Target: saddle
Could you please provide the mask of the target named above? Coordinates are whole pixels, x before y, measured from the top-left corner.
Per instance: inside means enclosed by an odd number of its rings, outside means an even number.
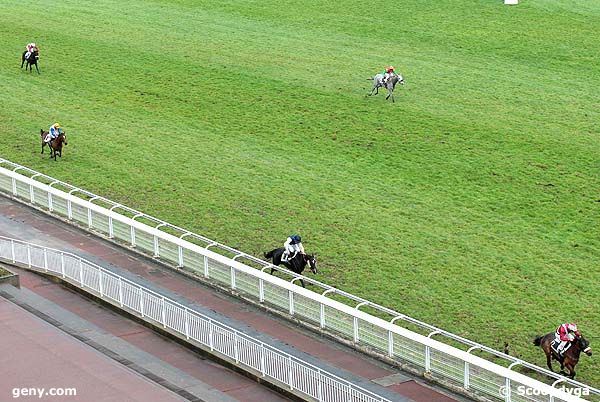
[[[561,341],[556,339],[554,339],[551,343],[551,347],[554,352],[561,357],[562,357],[567,350],[572,346],[572,342],[568,342],[565,346],[563,350],[560,353],[558,350],[558,345],[559,345]]]

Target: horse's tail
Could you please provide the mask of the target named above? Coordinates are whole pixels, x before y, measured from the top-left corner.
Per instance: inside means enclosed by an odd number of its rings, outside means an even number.
[[[541,346],[541,341],[542,343],[543,336],[538,336],[533,340],[533,344],[536,346]]]
[[[264,253],[264,257],[267,258],[272,258],[274,253],[277,250],[275,249],[273,250],[272,250],[266,253]]]

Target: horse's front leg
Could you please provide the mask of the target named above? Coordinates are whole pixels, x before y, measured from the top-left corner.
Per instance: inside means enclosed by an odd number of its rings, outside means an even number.
[[[299,281],[302,287],[305,288],[305,284],[303,280],[301,278]]]
[[[552,359],[550,354],[545,355],[547,356],[547,365],[549,369],[549,370],[553,372],[552,364],[551,361]]]
[[[42,142],[41,149],[41,154],[45,153],[44,152],[45,142]]]
[[[40,74],[40,73],[37,63],[35,65],[37,73]]]

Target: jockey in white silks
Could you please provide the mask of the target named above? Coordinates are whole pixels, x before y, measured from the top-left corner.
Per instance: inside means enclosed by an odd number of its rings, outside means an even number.
[[[281,258],[282,262],[286,262],[290,259],[295,257],[298,252],[305,254],[304,248],[301,242],[301,238],[298,234],[289,236],[284,244],[284,252]]]
[[[54,123],[54,124],[50,126],[49,131],[44,140],[44,142],[48,143],[59,135],[61,131],[59,123]]]

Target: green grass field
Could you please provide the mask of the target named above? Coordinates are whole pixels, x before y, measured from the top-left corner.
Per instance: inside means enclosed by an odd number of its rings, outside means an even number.
[[[600,347],[599,279],[600,265],[600,53],[596,36],[600,27],[600,0],[524,0],[516,7],[503,6],[502,1],[410,0],[386,5],[350,0],[334,3],[304,0],[289,1],[115,0],[5,0],[0,3],[0,106],[1,156],[258,256],[283,242],[289,233],[301,233],[307,252],[319,254],[322,281],[497,349],[508,341],[513,354],[545,366],[544,354],[530,343],[534,335],[554,330],[562,321],[575,320],[594,346]],[[371,87],[367,79],[391,62],[404,76],[407,85],[396,90],[396,104],[385,101],[383,95],[364,97]],[[39,132],[57,120],[67,130],[69,143],[58,163],[40,155]],[[40,75],[18,69],[25,43],[33,40],[41,46]],[[578,380],[600,387],[599,359],[583,356],[578,367]]]

